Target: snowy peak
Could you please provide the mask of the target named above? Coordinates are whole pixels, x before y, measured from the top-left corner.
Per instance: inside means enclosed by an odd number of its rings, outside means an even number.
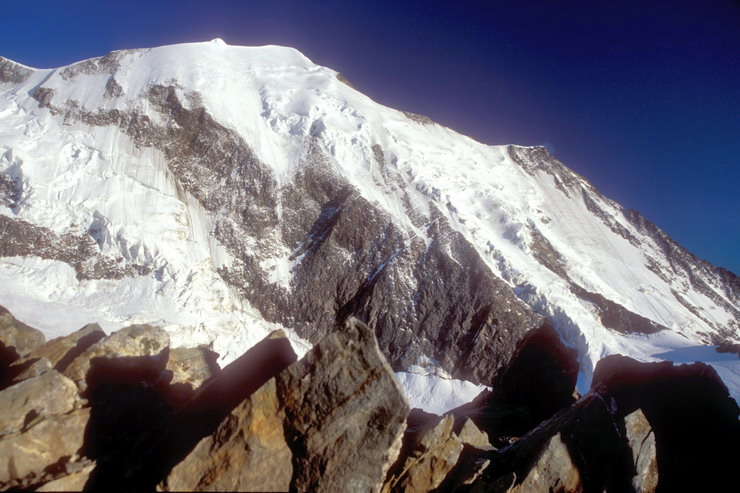
[[[344,83],[337,72],[316,65],[294,49],[274,46],[239,48],[217,41],[120,51],[53,70],[35,70],[0,58],[0,220],[4,224],[0,241],[0,302],[26,321],[56,336],[95,320],[113,328],[132,322],[158,323],[168,328],[177,344],[212,343],[227,361],[277,327],[285,327],[296,339],[314,341],[352,315],[370,323],[395,370],[413,369],[417,376],[444,374],[486,384],[509,358],[519,337],[548,318],[579,353],[583,387],[599,358],[617,351],[643,360],[693,345],[740,342],[737,277],[695,258],[647,220],[608,199],[541,147],[486,146],[422,117],[381,106]]]

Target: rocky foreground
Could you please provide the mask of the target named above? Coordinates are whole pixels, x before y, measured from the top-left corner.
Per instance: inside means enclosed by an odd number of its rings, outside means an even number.
[[[598,363],[592,388],[584,397],[574,393],[577,370],[574,351],[563,346],[553,329],[546,325],[526,334],[510,361],[497,375],[492,390],[442,417],[411,409],[379,347],[373,331],[354,318],[332,331],[299,361],[283,333],[277,331],[221,370],[215,362],[217,355],[206,348],[171,348],[166,331],[152,326],[130,326],[107,336],[95,323],[65,337],[46,342],[40,332],[20,322],[0,306],[0,488],[48,491],[100,490],[173,491],[371,491],[616,492],[731,491],[740,445],[737,405],[712,367],[699,363],[674,367],[669,363],[640,363],[627,357],[609,356]]]

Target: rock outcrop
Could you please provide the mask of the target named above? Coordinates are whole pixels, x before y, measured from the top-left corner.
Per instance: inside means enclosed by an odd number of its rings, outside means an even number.
[[[276,379],[278,394],[286,414],[285,429],[287,443],[293,454],[294,473],[290,489],[301,491],[379,491],[386,473],[398,454],[409,408],[405,395],[380,349],[372,329],[355,319],[350,319],[346,324],[328,335],[302,359],[279,374]]]

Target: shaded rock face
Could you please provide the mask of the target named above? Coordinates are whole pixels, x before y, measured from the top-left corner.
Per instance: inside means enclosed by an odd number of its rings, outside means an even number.
[[[300,361],[290,366],[276,377],[277,391],[286,414],[285,435],[293,456],[294,475],[291,482],[291,489],[301,491],[379,491],[388,468],[397,456],[409,408],[404,394],[378,346],[373,332],[358,320],[350,319],[345,326],[328,335]]]
[[[609,395],[592,392],[567,409],[557,414],[508,447],[488,454],[492,464],[484,472],[479,488],[486,484],[491,489],[494,485],[504,491],[631,491],[630,479],[634,472],[630,450],[624,437],[624,424],[613,412],[616,406]]]
[[[732,470],[737,458],[725,451],[740,450],[740,424],[738,420],[738,407],[714,369],[702,363],[674,366],[670,362],[656,363],[641,363],[624,356],[612,355],[600,361],[595,368],[593,385],[605,387],[616,401],[620,415],[627,415],[640,408],[653,430],[657,455],[657,468],[659,472],[658,491],[703,490],[721,491],[729,486],[727,475],[718,472]],[[717,471],[716,474],[697,475],[695,471]]]

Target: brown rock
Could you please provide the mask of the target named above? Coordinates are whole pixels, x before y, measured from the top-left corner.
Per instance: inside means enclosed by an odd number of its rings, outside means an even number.
[[[82,469],[48,482],[35,490],[38,491],[46,491],[50,492],[61,491],[70,492],[79,491],[83,491],[92,471],[94,470],[95,464],[93,463],[87,463]]]
[[[42,375],[25,380],[0,392],[0,435],[12,433],[20,430],[39,417],[52,416],[66,413],[74,409],[78,394],[77,388],[73,382],[56,371],[52,370]]]
[[[409,455],[398,468],[396,474],[391,473],[391,477],[384,486],[383,491],[425,492],[433,490],[439,486],[456,464],[463,448],[463,444],[453,431],[454,417],[449,415],[440,420],[433,426],[424,430],[418,430],[410,437],[410,442],[407,447],[410,451]]]
[[[0,305],[0,343],[6,348],[14,348],[18,355],[22,357],[44,344],[45,338],[42,332],[27,325],[15,319],[8,310]]]
[[[479,449],[488,450],[492,449],[488,436],[485,432],[480,431],[479,429],[471,419],[465,418],[462,426],[457,434],[460,440],[464,444],[468,444]]]
[[[181,347],[170,350],[169,357],[165,368],[173,373],[173,377],[170,383],[173,385],[181,384],[190,386],[192,390],[198,389],[203,383],[214,375],[216,354],[203,347],[188,348]]]
[[[51,466],[57,467],[77,454],[83,445],[84,431],[90,415],[90,409],[81,409],[65,415],[50,416],[40,421],[24,432],[6,436],[0,441],[0,488],[15,487],[26,487],[38,481],[43,475],[45,470]]]
[[[122,371],[124,366],[128,366],[130,370],[145,373],[162,371],[166,363],[169,346],[169,336],[162,328],[145,325],[133,325],[117,331],[89,347],[70,363],[64,371],[64,375],[73,380],[83,392],[87,387],[87,377],[95,359],[101,359],[116,360],[116,364]]]
[[[23,368],[21,372],[13,378],[13,383],[17,383],[27,379],[39,376],[52,370],[54,365],[46,358],[28,360],[24,365],[13,365],[19,369]]]
[[[539,459],[522,481],[509,489],[506,493],[521,493],[555,491],[566,493],[574,493],[583,491],[583,486],[579,471],[573,461],[567,448],[558,433],[550,439]]]
[[[78,330],[66,336],[55,338],[29,353],[25,360],[30,360],[36,358],[47,358],[57,371],[64,372],[69,363],[92,345],[105,337],[105,334],[98,324],[89,324]]]
[[[638,409],[625,417],[625,428],[627,441],[632,452],[632,458],[636,473],[632,481],[636,493],[651,493],[656,490],[659,480],[655,436],[650,425],[642,411]]]
[[[405,396],[392,371],[379,349],[374,333],[364,324],[352,318],[344,326],[327,335],[302,359],[279,374],[276,379],[278,395],[282,402],[286,416],[285,428],[287,442],[293,453],[294,474],[290,489],[302,491],[379,491],[388,468],[398,455],[409,409]]]
[[[167,480],[166,488],[175,491],[285,491],[289,489],[293,470],[291,462],[292,454],[286,443],[283,430],[284,412],[280,409],[276,391],[275,380],[271,379],[230,413],[213,434],[201,440],[192,452],[172,470]]]

